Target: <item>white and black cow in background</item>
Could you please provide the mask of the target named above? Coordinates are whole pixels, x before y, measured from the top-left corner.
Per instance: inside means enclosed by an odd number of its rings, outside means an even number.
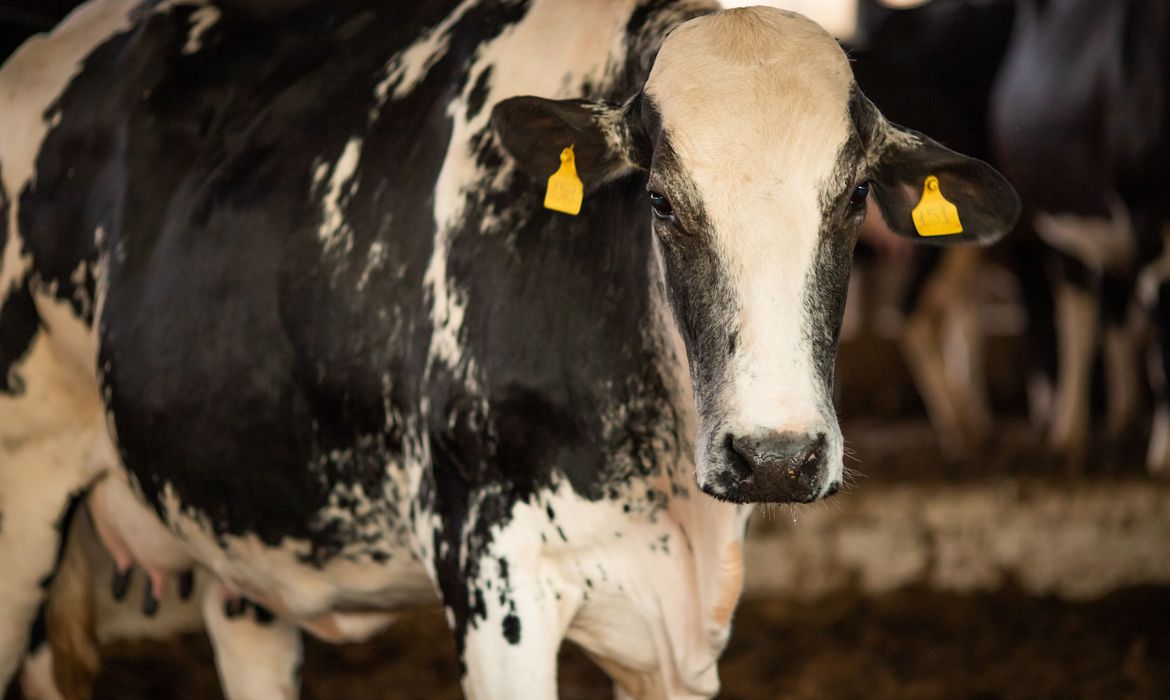
[[[936,0],[906,9],[890,9],[880,0],[860,0],[858,34],[849,52],[857,84],[890,120],[930,135],[950,148],[993,163],[988,124],[992,89],[1011,35],[1015,9],[1015,0]],[[1051,307],[1046,280],[1034,270],[1043,246],[1031,235],[1015,235],[992,251],[974,247],[913,247],[911,270],[901,305],[905,323],[900,330],[900,343],[907,366],[928,413],[940,446],[949,456],[975,458],[994,436],[992,411],[986,385],[979,285],[988,275],[988,258],[993,256],[1017,273],[1029,322],[1027,353],[1029,367],[1048,373],[1051,359]],[[904,241],[887,232],[878,217],[870,217],[863,225],[858,257],[862,264],[884,265],[885,260],[875,259],[868,244],[876,234],[879,243]]]
[[[1149,361],[1156,406],[1147,460],[1151,472],[1170,475],[1170,399],[1165,382],[1170,365],[1170,244],[1170,6],[1162,0],[1021,0],[1014,32],[993,97],[992,121],[998,162],[1020,191],[1030,223],[1061,258],[1056,270],[1055,312],[1059,375],[1050,443],[1075,464],[1084,460],[1090,428],[1090,379],[1101,326],[1109,387],[1108,434],[1120,438],[1136,422],[1145,376],[1129,341],[1137,302],[1144,304],[1157,342]],[[1032,273],[1043,278],[1043,268]]]
[[[893,229],[916,238],[910,212],[932,174],[961,213],[965,231],[932,242],[993,241],[1012,227],[1019,206],[1011,187],[989,167],[887,122],[855,86],[845,56],[830,35],[800,16],[762,8],[719,12],[706,2],[521,0],[399,3],[94,0],[48,36],[30,41],[0,69],[1,304],[0,325],[0,682],[12,676],[54,565],[59,519],[78,493],[119,566],[140,565],[158,587],[197,564],[216,577],[203,606],[229,697],[293,697],[301,628],[328,639],[361,639],[387,622],[393,609],[442,598],[472,697],[554,697],[559,642],[575,640],[632,696],[710,697],[742,582],[746,503],[816,501],[841,487],[843,444],[831,400],[835,350],[855,236],[871,187]],[[580,217],[542,210],[543,183],[571,144],[587,194]],[[268,625],[235,625],[221,603],[244,595],[277,615]]]

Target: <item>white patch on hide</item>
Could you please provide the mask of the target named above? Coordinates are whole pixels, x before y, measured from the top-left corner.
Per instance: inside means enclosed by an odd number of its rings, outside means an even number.
[[[375,88],[376,105],[373,117],[389,97],[398,98],[410,93],[426,76],[429,71],[446,53],[450,39],[449,31],[467,11],[478,4],[480,0],[464,0],[449,13],[441,22],[396,56],[386,65],[384,77]],[[389,93],[393,85],[393,94]]]
[[[353,246],[352,230],[345,220],[343,206],[356,193],[357,185],[354,176],[361,157],[362,138],[352,136],[347,142],[340,156],[333,166],[321,200],[322,220],[318,229],[318,237],[326,252],[331,252],[341,246],[347,251]],[[314,174],[314,183],[318,182],[322,179],[322,169],[323,165],[319,165]]]
[[[1111,201],[1111,214],[1109,218],[1061,214],[1039,213],[1034,220],[1035,231],[1049,245],[1081,262],[1091,270],[1099,274],[1112,270],[1126,269],[1132,262],[1136,253],[1131,221],[1127,208],[1120,201]]]
[[[220,11],[212,6],[204,6],[192,13],[191,18],[191,25],[186,42],[182,50],[183,54],[188,55],[196,53],[203,48],[203,36],[222,16]]]

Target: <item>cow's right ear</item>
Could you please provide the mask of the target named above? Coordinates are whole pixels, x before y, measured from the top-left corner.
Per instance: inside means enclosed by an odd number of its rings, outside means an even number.
[[[554,100],[525,96],[506,99],[495,105],[492,111],[492,125],[503,147],[522,169],[537,180],[547,178],[559,169],[561,150],[573,145],[577,172],[587,191],[644,166],[640,164],[639,149],[630,116],[631,107],[599,101],[579,100]]]

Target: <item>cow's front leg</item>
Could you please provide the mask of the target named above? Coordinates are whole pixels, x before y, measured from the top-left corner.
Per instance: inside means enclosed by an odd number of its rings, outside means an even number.
[[[436,568],[449,622],[452,626],[460,656],[465,694],[473,700],[505,700],[513,698],[547,700],[557,698],[557,654],[566,629],[580,602],[580,596],[560,585],[556,572],[542,569],[539,545],[530,541],[535,529],[522,526],[523,518],[516,518],[504,532],[498,532],[492,545],[465,545],[441,549]]]
[[[203,600],[203,613],[207,631],[213,647],[215,659],[225,697],[229,700],[263,700],[276,699],[291,700],[299,696],[299,673],[302,657],[302,640],[299,628],[285,620],[274,617],[262,609],[247,604],[241,599],[233,596],[218,582],[207,587]]]
[[[473,700],[503,700],[510,698],[552,699],[557,697],[557,655],[566,625],[561,619],[555,594],[537,582],[534,571],[510,573],[508,579],[488,576],[471,584],[467,592],[473,605],[482,600],[482,614],[474,616],[462,631],[462,661],[465,670],[463,684],[466,695]],[[483,562],[486,568],[499,564],[493,559]]]

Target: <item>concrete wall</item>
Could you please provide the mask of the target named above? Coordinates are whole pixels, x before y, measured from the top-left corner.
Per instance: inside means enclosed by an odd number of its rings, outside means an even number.
[[[872,594],[910,585],[963,593],[1016,585],[1033,594],[1053,594],[1074,600],[1096,597],[1121,587],[1144,584],[1170,584],[1170,487],[1142,480],[1081,482],[1061,487],[1052,482],[1005,479],[981,484],[865,486],[821,505],[797,509],[780,508],[755,515],[746,551],[748,595],[813,597],[852,587]]]

